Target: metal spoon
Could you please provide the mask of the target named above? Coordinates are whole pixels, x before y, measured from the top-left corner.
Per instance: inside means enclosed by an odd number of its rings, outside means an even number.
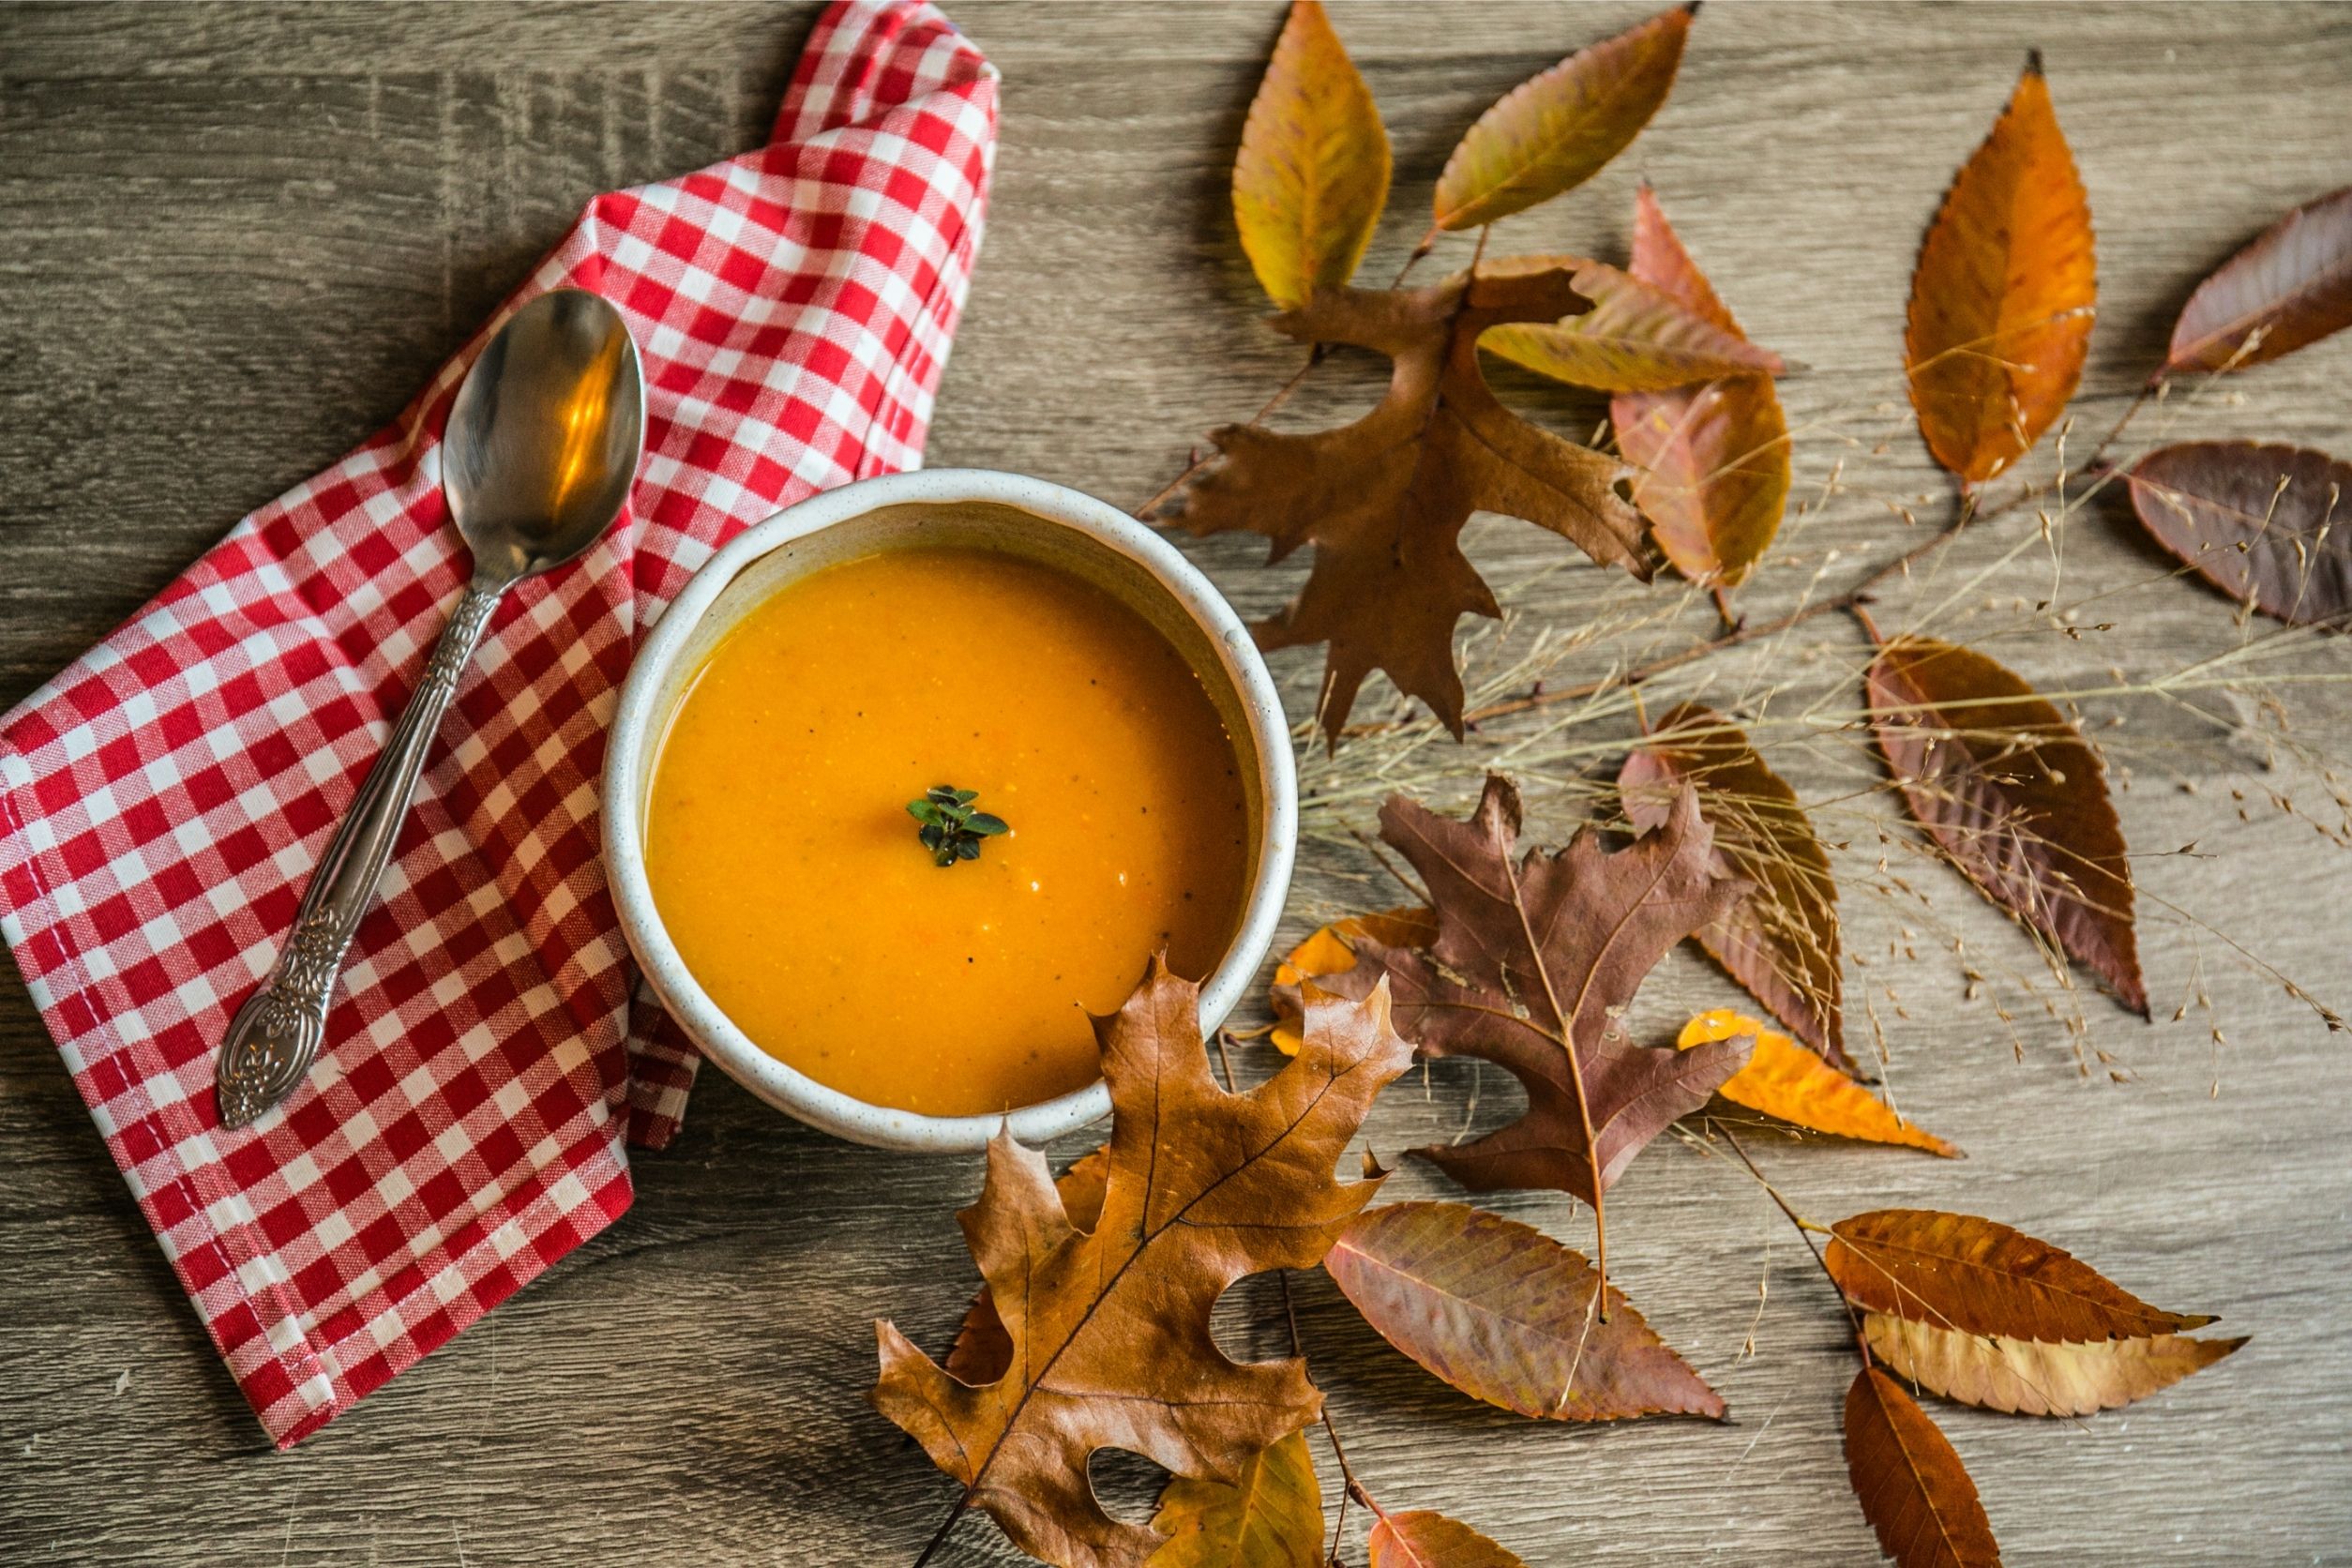
[[[618,312],[599,295],[562,289],[541,295],[520,309],[484,349],[458,392],[441,450],[448,509],[473,557],[474,573],[384,750],[353,801],[305,893],[290,937],[271,973],[232,1021],[218,1062],[216,1097],[223,1126],[248,1125],[299,1084],[319,1051],[340,964],[393,849],[431,742],[494,610],[512,583],[567,563],[586,551],[614,520],[629,494],[643,444],[643,387],[636,348]]]

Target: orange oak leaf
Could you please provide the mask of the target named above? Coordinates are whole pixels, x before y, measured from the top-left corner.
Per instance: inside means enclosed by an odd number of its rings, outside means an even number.
[[[1836,891],[1828,857],[1793,790],[1767,765],[1740,729],[1702,704],[1684,703],[1669,711],[1621,767],[1618,782],[1621,803],[1636,830],[1660,826],[1683,786],[1697,790],[1701,813],[1715,832],[1715,852],[1726,873],[1746,879],[1753,890],[1723,917],[1699,930],[1697,940],[1726,971],[1815,1051],[1843,1069],[1852,1070],[1842,1046],[1842,975]]]
[[[1369,1568],[1527,1568],[1521,1559],[1470,1527],[1432,1511],[1410,1511],[1380,1515],[1367,1538]]]
[[[1857,1140],[1917,1148],[1945,1157],[1958,1157],[1958,1148],[1907,1122],[1872,1093],[1784,1035],[1749,1018],[1725,1009],[1695,1016],[1680,1033],[1677,1047],[1687,1049],[1717,1040],[1752,1038],[1755,1046],[1747,1064],[1717,1089],[1717,1095],[1743,1108],[1809,1130]]]
[[[2235,370],[2273,360],[2352,324],[2352,188],[2347,187],[2292,210],[2208,277],[2191,296],[2175,325],[2163,372]]]
[[[1236,1484],[1176,1477],[1163,1489],[1152,1528],[1167,1539],[1149,1560],[1150,1568],[1323,1568],[1324,1516],[1319,1488],[1304,1433],[1296,1431],[1247,1460]]]
[[[1396,796],[1380,812],[1381,836],[1419,871],[1438,914],[1439,937],[1426,950],[1360,942],[1357,967],[1331,982],[1360,992],[1378,974],[1394,986],[1399,1029],[1429,1056],[1472,1055],[1506,1067],[1528,1092],[1527,1111],[1500,1129],[1466,1143],[1416,1150],[1472,1190],[1539,1186],[1567,1190],[1595,1208],[1599,1273],[1607,1274],[1602,1195],[1641,1149],[1676,1119],[1695,1109],[1746,1060],[1746,1042],[1720,1042],[1684,1052],[1634,1045],[1620,1020],[1641,981],[1676,942],[1720,915],[1745,886],[1718,873],[1695,793],[1685,792],[1662,829],[1611,853],[1589,826],[1560,852],[1530,851],[1515,861],[1522,818],[1518,794],[1508,779],[1489,776],[1480,804],[1468,822],[1444,818]]]
[[[2169,1313],[2142,1302],[2059,1248],[1987,1218],[1934,1211],[1890,1209],[1855,1215],[1835,1224],[1824,1257],[1830,1274],[1855,1306],[1963,1333],[2043,1342],[2090,1342],[2173,1334],[2208,1325],[2214,1318]]]
[[[2168,445],[2146,455],[2123,474],[2138,520],[2157,541],[2232,598],[2291,625],[2352,626],[2352,465],[2310,449],[2237,442],[2198,442]]]
[[[1483,274],[1562,268],[1572,271],[1576,291],[1594,302],[1590,311],[1559,323],[1509,324],[1494,328],[1480,340],[1481,348],[1532,371],[1572,384],[1610,392],[1662,391],[1728,376],[1781,374],[1781,358],[1696,311],[1664,289],[1605,264],[1567,255],[1510,256],[1481,264]]]
[[[950,1375],[964,1382],[975,1385],[996,1381],[1012,1366],[1013,1344],[996,1310],[988,1287],[985,1283],[972,1303],[943,1364]],[[1092,1232],[1099,1219],[1107,1183],[1108,1163],[1107,1148],[1098,1148],[1078,1158],[1055,1184],[1068,1223],[1078,1231]]]
[[[1971,486],[1997,475],[2026,453],[2061,413],[2079,381],[2095,311],[2096,288],[2092,226],[2088,199],[2056,116],[2037,53],[1991,133],[1961,170],[1925,239],[1913,280],[1905,352],[1911,399],[1936,460]]]
[[[2136,949],[2133,891],[2128,852],[2098,758],[2070,721],[2013,672],[1979,652],[1931,639],[1900,636],[1883,644],[1865,673],[1866,696],[1875,739],[1915,819],[1938,847],[1989,898],[2105,982],[2126,1007],[2146,1017],[2148,1003]]]
[[[1030,1555],[1070,1568],[1138,1563],[1162,1543],[1153,1530],[1112,1518],[1096,1500],[1087,1474],[1092,1454],[1112,1445],[1145,1456],[1182,1476],[1237,1484],[1249,1458],[1316,1417],[1321,1400],[1298,1359],[1237,1365],[1215,1346],[1208,1325],[1215,1300],[1242,1275],[1275,1268],[1313,1268],[1379,1184],[1334,1181],[1334,1166],[1380,1090],[1405,1069],[1410,1050],[1392,1028],[1384,991],[1357,1003],[1321,996],[1310,1002],[1303,1051],[1257,1089],[1232,1094],[1213,1081],[1201,1045],[1197,986],[1171,975],[1158,958],[1119,1014],[1096,1023],[1114,1112],[1100,1218],[1091,1233],[1074,1226],[1041,1156],[1002,1134],[990,1143],[984,1193],[959,1218],[1013,1349],[1006,1374],[978,1387],[955,1379],[885,1321],[876,1323],[882,1372],[870,1397]]]
[[[1372,96],[1334,32],[1319,0],[1295,0],[1244,126],[1233,171],[1232,198],[1242,245],[1261,285],[1277,307],[1302,306],[1319,292],[1345,285],[1351,278],[1384,206],[1391,173],[1390,146]]]
[[[1641,470],[1633,495],[1663,552],[1683,577],[1703,586],[1737,586],[1767,550],[1783,518],[1791,479],[1790,444],[1785,414],[1769,375],[1731,375],[1688,389],[1621,394],[1611,400],[1611,419],[1621,452]],[[1630,274],[1669,296],[1727,336],[1746,341],[1741,329],[1672,230],[1649,186],[1638,191]]]
[[[1898,1382],[1875,1367],[1863,1367],[1849,1389],[1844,1414],[1845,1445],[1852,1487],[1883,1551],[1902,1568],[1998,1568],[2000,1554],[1974,1484],[1948,1439]]]
[[[1499,1408],[1539,1419],[1601,1422],[1665,1412],[1722,1418],[1725,1403],[1609,1287],[1604,1314],[1599,1274],[1583,1257],[1526,1225],[1464,1204],[1424,1201],[1368,1208],[1350,1224],[1323,1260],[1325,1269],[1363,1316],[1388,1342],[1453,1387]]]
[[[1441,230],[1457,231],[1485,224],[1549,199],[1585,181],[1629,145],[1665,100],[1672,85],[1696,7],[1694,3],[1649,19],[1621,34],[1579,51],[1512,90],[1486,111],[1463,136],[1441,173],[1435,198],[1435,221]]]
[[[1631,473],[1616,461],[1523,421],[1498,402],[1479,370],[1476,341],[1489,328],[1511,322],[1554,321],[1590,308],[1566,270],[1493,277],[1462,275],[1426,289],[1373,292],[1346,288],[1319,294],[1306,306],[1274,318],[1276,328],[1304,342],[1354,344],[1391,356],[1395,372],[1383,401],[1355,424],[1308,435],[1279,433],[1256,425],[1224,427],[1211,433],[1221,458],[1192,476],[1172,505],[1174,519],[1195,535],[1248,530],[1270,537],[1274,561],[1311,542],[1316,553],[1306,583],[1285,611],[1254,628],[1262,648],[1329,642],[1317,716],[1335,746],[1364,678],[1379,668],[1460,736],[1464,692],[1453,655],[1453,627],[1463,613],[1499,616],[1497,601],[1459,549],[1460,533],[1474,510],[1509,513],[1562,535],[1596,560],[1648,577],[1637,516],[1614,490]]]
[[[2203,1340],[2171,1334],[2081,1343],[2043,1342],[1970,1334],[1877,1312],[1863,1315],[1864,1334],[1873,1356],[1894,1375],[1952,1400],[2006,1413],[2073,1417],[2121,1407],[2167,1387],[2229,1355],[2249,1341],[2243,1338]]]
[[[1344,973],[1356,966],[1355,942],[1368,939],[1395,946],[1424,947],[1436,939],[1437,930],[1434,913],[1425,907],[1402,907],[1342,919],[1319,928],[1290,951],[1277,963],[1272,992],[1277,1020],[1269,1033],[1274,1045],[1287,1055],[1297,1054],[1304,1006],[1301,987],[1304,981]]]

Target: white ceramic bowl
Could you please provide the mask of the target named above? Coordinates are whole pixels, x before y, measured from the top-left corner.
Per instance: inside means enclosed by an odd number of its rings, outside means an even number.
[[[628,943],[662,1003],[710,1059],[761,1099],[817,1127],[861,1143],[912,1151],[977,1150],[1008,1120],[996,1115],[937,1117],[867,1104],[819,1083],[761,1049],[717,1006],[684,963],[664,927],[643,868],[643,811],[661,744],[687,680],[722,636],[786,583],[834,564],[907,544],[983,546],[1036,559],[1097,584],[1139,613],[1194,664],[1242,754],[1257,833],[1250,894],[1230,950],[1200,992],[1201,1027],[1212,1031],[1242,998],[1274,938],[1291,876],[1296,823],[1295,778],[1286,720],[1274,687],[1246,629],[1216,590],[1168,543],[1118,509],[1077,491],[1033,478],[980,470],[930,470],[873,478],[823,493],[776,513],[735,539],[695,574],[634,659],[612,727],[604,776],[602,836],[606,867]],[[1108,1091],[1100,1082],[1009,1114],[1012,1134],[1034,1145],[1109,1114]]]

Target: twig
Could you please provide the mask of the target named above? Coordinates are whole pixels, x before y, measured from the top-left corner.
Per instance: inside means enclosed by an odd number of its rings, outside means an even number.
[[[1865,1368],[1875,1364],[1862,1325],[1844,1289],[1827,1265],[1825,1258],[1813,1237],[1817,1233],[1831,1233],[1828,1229],[1802,1216],[1757,1168],[1728,1126],[1716,1123],[1724,1137],[1749,1172],[1795,1228],[1831,1285],[1849,1322],[1858,1352]]]

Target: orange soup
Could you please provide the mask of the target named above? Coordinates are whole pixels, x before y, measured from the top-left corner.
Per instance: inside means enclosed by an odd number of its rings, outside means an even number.
[[[1221,960],[1238,926],[1251,861],[1251,822],[1235,747],[1198,675],[1156,630],[1104,591],[1047,565],[988,550],[908,547],[829,567],[785,587],[730,631],[693,677],[659,754],[645,820],[647,874],[666,929],[704,990],[755,1043],[809,1077],[866,1102],[937,1115],[1003,1112],[1084,1086],[1099,1072],[1088,1012],[1114,1011],[1163,944],[1176,972],[1203,977]],[[1000,818],[1010,831],[979,840],[977,858],[938,866],[907,806],[940,784],[977,792],[970,808]]]

